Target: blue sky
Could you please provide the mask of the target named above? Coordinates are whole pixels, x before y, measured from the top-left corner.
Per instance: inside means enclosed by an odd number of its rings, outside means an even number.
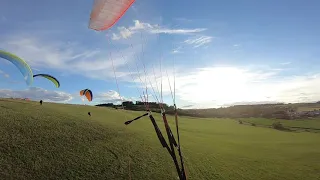
[[[93,1],[60,0],[50,1],[33,0],[29,1],[3,0],[0,7],[0,48],[11,52],[26,60],[30,64],[34,74],[45,73],[55,76],[62,83],[59,89],[45,79],[36,78],[31,88],[27,86],[18,70],[11,64],[2,59],[0,63],[0,97],[25,97],[59,102],[95,104],[103,102],[117,102],[121,99],[139,100],[142,91],[146,85],[139,80],[139,73],[143,80],[145,77],[143,63],[145,66],[151,100],[156,101],[151,97],[158,96],[156,83],[160,87],[160,76],[163,80],[163,94],[165,103],[172,104],[168,76],[172,86],[175,73],[176,99],[178,107],[216,107],[241,103],[280,102],[306,102],[320,100],[320,76],[320,35],[320,14],[318,10],[320,2],[316,0],[305,1],[301,0],[270,0],[266,1],[246,0],[220,0],[177,1],[167,0],[137,0],[121,19],[110,30],[98,32],[88,28],[89,18]],[[94,101],[90,103],[81,100],[78,91],[89,87],[94,93]],[[120,96],[115,82],[112,59],[119,84]],[[152,85],[157,93],[151,90]],[[162,67],[160,72],[160,58]]]

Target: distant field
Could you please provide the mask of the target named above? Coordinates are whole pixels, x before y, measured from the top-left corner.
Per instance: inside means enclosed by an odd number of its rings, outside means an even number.
[[[122,122],[143,113],[97,107],[69,105],[46,103],[42,106],[35,102],[0,99],[0,179],[127,179],[131,174],[131,179],[142,180],[156,179],[162,180],[177,179],[176,173],[172,161],[166,151],[159,143],[151,123],[147,118],[138,121],[126,127]],[[179,122],[183,152],[185,156],[189,180],[277,180],[320,180],[320,133],[312,132],[284,132],[269,128],[241,125],[237,121],[229,119],[209,119],[181,117]],[[316,128],[320,127],[318,120],[308,120],[304,121],[282,121],[287,125]],[[259,119],[246,119],[246,121],[269,125],[273,120]],[[163,130],[163,124],[158,114],[154,116]],[[92,112],[92,117],[88,117],[87,111]],[[169,116],[169,121],[173,123],[173,118]],[[175,132],[174,123],[171,129]]]
[[[295,106],[299,106],[298,107],[297,111],[301,112],[302,111],[312,111],[316,109],[317,110],[319,110],[320,108],[320,104],[305,104],[299,105],[299,104]]]
[[[319,110],[320,108],[320,106],[315,106],[317,107],[299,107],[298,110],[299,112],[306,111],[312,111],[316,109],[317,110]]]
[[[280,122],[285,127],[292,130],[293,131],[299,132],[303,131],[308,132],[320,133],[320,118],[299,119],[295,120],[284,120],[274,119],[256,118],[243,118],[241,119],[245,122],[253,123],[257,125],[269,127],[275,122]]]

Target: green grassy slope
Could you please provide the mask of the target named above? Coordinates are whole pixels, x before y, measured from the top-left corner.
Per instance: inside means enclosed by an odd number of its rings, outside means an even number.
[[[270,119],[260,118],[245,118],[247,119],[242,118],[242,119],[244,122],[253,123],[259,126],[259,125],[262,126],[271,127],[274,122],[279,122],[285,127],[293,131],[297,131],[295,132],[302,131],[309,132],[320,133],[320,118],[309,118],[305,119],[289,120]]]
[[[124,120],[141,115],[141,112],[127,112],[106,108],[45,103],[42,107],[38,103],[12,100],[0,100],[0,177],[6,179],[128,179],[130,173],[132,179],[177,179],[176,173],[171,159],[166,151],[159,143],[151,123],[147,118],[135,122],[128,126],[123,125]],[[183,152],[185,156],[189,179],[228,180],[233,179],[254,180],[259,179],[263,180],[278,179],[296,180],[301,179],[315,180],[320,178],[320,134],[304,132],[284,132],[266,128],[245,126],[233,120],[223,119],[201,119],[182,117],[179,122]],[[160,127],[164,130],[159,115],[155,115]],[[88,111],[92,112],[92,117],[87,116]],[[173,123],[173,118],[169,116],[169,121]],[[175,132],[174,123],[171,129]]]

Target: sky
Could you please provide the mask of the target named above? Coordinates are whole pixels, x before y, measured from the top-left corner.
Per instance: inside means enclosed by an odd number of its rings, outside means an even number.
[[[63,103],[81,104],[118,103],[125,100],[141,100],[141,96],[148,94],[148,101],[163,101],[171,106],[175,100],[178,108],[211,108],[239,104],[312,102],[320,100],[320,10],[320,0],[270,0],[266,1],[246,0],[176,0],[137,0],[116,24],[106,31],[96,31],[88,28],[93,1],[65,0],[46,1],[38,0],[2,0],[0,8],[0,49],[14,53],[29,64],[34,74],[43,73],[52,75],[60,81],[61,87],[57,88],[49,81],[41,77],[35,78],[32,85],[28,86],[18,69],[12,64],[4,59],[0,59],[0,97],[26,98]],[[93,101],[89,102],[79,95],[79,90],[90,88],[93,93]]]

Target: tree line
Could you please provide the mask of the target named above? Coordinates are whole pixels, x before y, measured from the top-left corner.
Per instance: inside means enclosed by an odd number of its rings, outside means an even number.
[[[267,118],[288,119],[292,119],[291,113],[297,112],[297,107],[289,104],[279,103],[274,104],[249,105],[236,105],[228,107],[213,108],[203,109],[177,109],[179,116],[187,116],[209,118],[243,118],[258,117]],[[112,103],[101,104],[95,105],[102,107],[112,107],[118,109],[123,107],[128,110],[141,111],[146,111],[145,107],[144,102],[138,101],[134,102],[130,101],[126,101],[119,105],[116,105]],[[156,102],[149,102],[149,109],[153,112],[161,113],[160,112],[159,104]],[[174,114],[174,107],[168,105],[164,103],[163,106],[165,109],[167,114]]]

